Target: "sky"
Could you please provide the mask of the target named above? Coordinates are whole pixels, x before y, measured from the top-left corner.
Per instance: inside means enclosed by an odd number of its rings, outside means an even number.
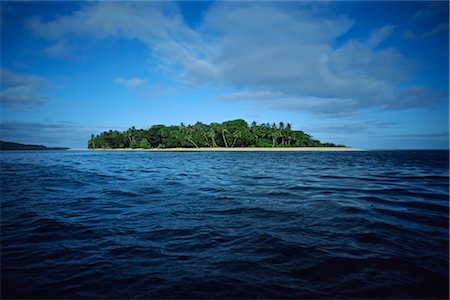
[[[1,140],[32,144],[86,148],[90,135],[109,130],[125,130],[130,127],[147,128],[156,124],[171,125],[218,122],[241,118],[247,121],[292,123],[295,130],[302,130],[322,141],[369,149],[449,149],[449,2],[413,1],[389,2],[338,1],[334,2],[278,1],[165,2],[143,1],[139,2],[95,1],[80,2],[2,1],[0,25],[1,37],[0,86]]]

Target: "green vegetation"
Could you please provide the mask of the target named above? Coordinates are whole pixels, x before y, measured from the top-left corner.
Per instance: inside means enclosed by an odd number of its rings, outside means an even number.
[[[92,149],[99,148],[110,148],[114,149],[119,148],[141,148],[145,149],[154,148],[187,148],[210,147],[346,147],[342,145],[337,145],[330,143],[322,143],[302,131],[292,130],[292,124],[280,122],[278,125],[269,123],[259,124],[254,122],[249,126],[247,122],[241,119],[218,123],[212,123],[208,125],[200,122],[193,125],[166,126],[162,125],[155,125],[147,129],[136,129],[134,126],[123,132],[115,131],[105,131],[98,135],[93,134],[88,142],[88,148]]]

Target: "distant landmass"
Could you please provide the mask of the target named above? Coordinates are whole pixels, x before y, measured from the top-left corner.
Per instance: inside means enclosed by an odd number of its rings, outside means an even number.
[[[48,147],[41,145],[32,145],[24,144],[9,142],[0,141],[0,150],[66,150],[70,148],[64,147]]]
[[[250,125],[244,120],[239,119],[218,123],[205,124],[199,121],[193,125],[187,125],[182,124],[173,126],[155,125],[147,129],[136,129],[134,126],[123,132],[115,131],[105,131],[97,135],[92,134],[91,138],[88,142],[88,149],[125,149],[129,148],[136,149],[146,149],[189,148],[222,148],[267,147],[347,147],[343,145],[336,145],[332,143],[323,143],[300,130],[293,130],[291,124],[282,122],[269,124],[269,123],[258,124],[254,121]]]

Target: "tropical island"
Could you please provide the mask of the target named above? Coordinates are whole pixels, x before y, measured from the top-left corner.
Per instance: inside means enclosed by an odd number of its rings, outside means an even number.
[[[306,147],[341,148],[348,148],[343,145],[336,145],[332,143],[323,143],[300,130],[293,130],[290,123],[279,122],[279,125],[266,123],[259,124],[253,121],[250,126],[244,119],[237,119],[218,123],[205,124],[199,121],[193,125],[174,125],[170,126],[160,125],[154,125],[147,129],[136,129],[134,126],[125,131],[121,132],[116,130],[105,131],[97,135],[92,134],[88,144],[88,149],[173,149],[178,148],[193,149],[213,148],[217,149],[252,148],[283,148]]]

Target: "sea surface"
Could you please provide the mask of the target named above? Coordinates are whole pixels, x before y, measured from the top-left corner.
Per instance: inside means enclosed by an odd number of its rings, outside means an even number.
[[[2,151],[1,159],[1,298],[102,298],[106,299],[131,298],[445,298],[449,295],[449,154],[445,151],[292,152],[189,152],[65,151]]]

